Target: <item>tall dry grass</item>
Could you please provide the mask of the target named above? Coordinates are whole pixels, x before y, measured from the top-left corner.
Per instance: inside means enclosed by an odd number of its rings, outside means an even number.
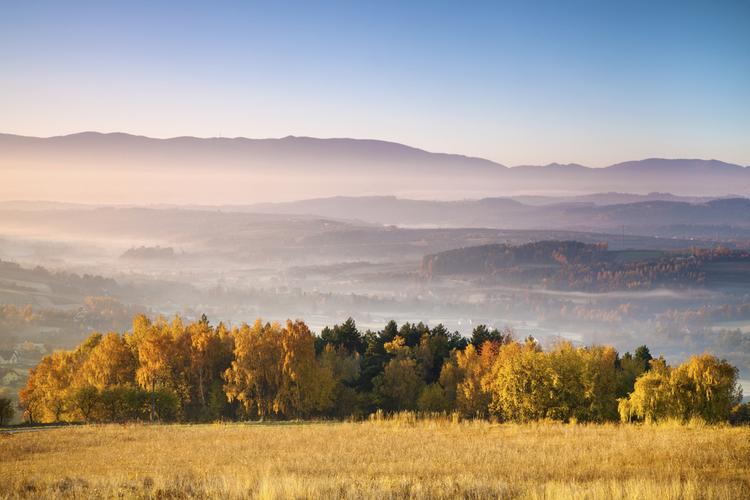
[[[481,421],[419,420],[402,418],[355,423],[342,423],[82,426],[0,437],[0,497],[209,498],[608,498],[750,498],[750,428],[687,426],[571,425],[544,423],[524,425],[500,425]]]

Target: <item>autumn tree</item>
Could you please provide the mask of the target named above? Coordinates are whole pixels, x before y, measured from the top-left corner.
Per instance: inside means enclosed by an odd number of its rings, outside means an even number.
[[[99,390],[118,385],[131,385],[135,383],[135,377],[137,362],[135,354],[123,337],[116,333],[109,333],[101,338],[100,342],[89,353],[82,365],[80,376],[83,382]]]
[[[457,408],[457,397],[458,385],[462,380],[464,375],[462,370],[458,366],[456,357],[464,351],[454,350],[449,357],[443,364],[438,382],[443,392],[446,401],[451,410]]]
[[[620,374],[617,367],[618,361],[618,353],[612,346],[594,346],[586,348],[578,348],[582,358],[582,376],[584,391],[584,411],[580,413],[582,420],[598,422],[616,420],[618,419],[618,410],[617,391],[620,384],[619,380]]]
[[[29,420],[41,422],[58,422],[67,418],[70,410],[70,396],[73,389],[74,376],[77,370],[75,354],[71,352],[57,351],[51,355],[45,356],[35,368],[31,370],[26,385],[19,394],[21,402]]]
[[[500,348],[496,361],[493,366],[486,385],[491,395],[491,401],[489,407],[491,413],[504,420],[524,422],[546,418],[554,396],[550,362],[535,342],[528,340],[523,344],[513,342],[504,345]]]
[[[471,343],[465,350],[456,354],[456,365],[458,370],[462,375],[461,379],[457,385],[456,394],[456,409],[465,416],[478,417],[483,417],[487,415],[491,398],[489,377],[498,352],[498,346],[490,341],[485,341],[478,349]]]
[[[636,420],[651,422],[668,418],[671,414],[671,386],[670,381],[672,369],[662,359],[651,361],[649,370],[637,378],[633,392],[626,398],[620,400],[618,407],[621,420],[625,422]]]
[[[320,362],[316,357],[314,336],[303,321],[288,321],[283,329],[278,323],[264,324],[258,319],[252,328],[244,324],[235,335],[234,361],[225,373],[225,390],[230,401],[237,400],[242,404],[248,414],[255,414],[263,418],[272,416],[287,417],[299,417],[325,412],[333,403],[336,384],[332,368]]]
[[[326,411],[332,406],[335,387],[336,382],[331,368],[318,362],[315,354],[314,337],[305,323],[298,320],[293,322],[288,320],[285,327],[280,331],[280,339],[282,355],[281,362],[281,384],[274,403],[274,411],[282,415],[299,417]]]
[[[176,376],[182,371],[180,367],[184,358],[179,351],[181,335],[175,332],[181,328],[181,322],[175,320],[171,325],[162,319],[154,323],[136,318],[134,325],[133,338],[132,342],[135,346],[138,360],[138,366],[135,377],[138,385],[151,393],[150,412],[149,418],[152,420],[160,417],[157,411],[158,403],[157,390],[170,390],[176,393],[181,383]]]
[[[199,321],[190,324],[187,328],[187,333],[189,340],[189,374],[192,399],[197,403],[203,416],[216,411],[209,411],[209,400],[212,396],[214,408],[218,403],[217,398],[219,394],[211,389],[219,382],[221,376],[231,363],[232,351],[232,344],[223,325],[217,329],[212,328],[204,314]]]
[[[546,417],[564,421],[572,419],[585,419],[587,403],[587,391],[585,377],[585,352],[576,348],[568,341],[558,342],[547,355],[549,362],[552,389],[553,389],[550,405],[546,412]]]
[[[618,407],[622,421],[641,420],[651,422],[668,419],[686,421],[695,418],[710,422],[726,421],[730,416],[732,409],[741,399],[741,391],[737,382],[738,374],[736,367],[709,354],[697,355],[675,368],[671,368],[662,360],[651,360],[651,370],[642,374],[636,381],[634,391],[626,398],[621,399]]]
[[[742,394],[738,381],[738,369],[727,362],[709,354],[704,354],[691,357],[672,371],[670,380],[674,396],[672,407],[673,416],[682,420],[697,418],[711,423],[725,421],[729,418],[732,408],[741,401]]]
[[[19,392],[19,406],[23,411],[23,420],[32,424],[41,421],[43,413],[43,403],[42,390],[38,387],[37,380],[37,374],[40,370],[39,365],[29,370],[29,375],[24,386]]]
[[[226,381],[225,390],[229,401],[239,401],[248,415],[256,415],[263,419],[269,417],[276,413],[275,401],[282,384],[282,376],[280,368],[282,360],[282,350],[278,340],[281,328],[278,323],[264,325],[259,318],[251,327],[244,323],[234,335],[234,359],[224,375]]]

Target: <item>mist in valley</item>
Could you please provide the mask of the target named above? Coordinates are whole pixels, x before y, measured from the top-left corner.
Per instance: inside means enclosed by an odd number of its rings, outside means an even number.
[[[374,210],[372,197],[337,198],[270,205],[111,206],[30,202],[0,202],[0,257],[1,349],[23,352],[19,374],[37,362],[43,353],[75,346],[94,330],[128,330],[134,313],[198,318],[205,313],[211,321],[236,325],[260,318],[271,321],[300,318],[316,332],[352,317],[360,330],[380,330],[390,321],[441,325],[468,337],[478,325],[511,330],[519,340],[533,335],[545,347],[566,339],[577,345],[610,344],[623,353],[646,343],[654,354],[678,361],[693,353],[712,352],[738,365],[745,380],[750,374],[750,257],[747,253],[750,213],[735,209],[748,199],[650,200],[643,195],[628,203],[547,198],[543,207],[505,198],[490,203],[469,200],[448,205],[389,197],[374,199],[375,206],[396,205],[399,211]],[[684,219],[683,206],[703,218],[693,225]],[[553,224],[545,228],[538,211],[557,214]],[[496,224],[461,226],[470,217]],[[585,232],[581,230],[581,209],[591,219]],[[646,208],[655,217],[637,217]],[[671,228],[681,227],[679,238]]]

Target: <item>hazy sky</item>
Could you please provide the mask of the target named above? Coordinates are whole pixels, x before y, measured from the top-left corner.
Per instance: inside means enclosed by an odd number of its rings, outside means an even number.
[[[622,160],[654,156],[717,158],[750,166],[750,0],[678,2],[454,2],[263,2],[128,2],[21,1],[0,3],[0,132],[47,136],[88,130],[129,132],[158,137],[183,135],[269,137],[292,135],[374,138],[397,141],[426,149],[487,157],[505,164],[575,162],[599,166]]]

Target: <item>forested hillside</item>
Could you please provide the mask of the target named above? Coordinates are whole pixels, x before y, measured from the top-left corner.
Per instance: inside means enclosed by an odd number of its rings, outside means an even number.
[[[494,244],[462,248],[424,256],[420,270],[426,278],[455,275],[479,275],[517,284],[538,285],[553,289],[599,291],[649,289],[660,287],[680,288],[700,286],[706,284],[720,285],[724,282],[750,280],[750,252],[746,250],[730,250],[725,248],[699,249],[679,252],[609,251],[606,243],[588,244],[575,241],[542,241],[517,246]]]

